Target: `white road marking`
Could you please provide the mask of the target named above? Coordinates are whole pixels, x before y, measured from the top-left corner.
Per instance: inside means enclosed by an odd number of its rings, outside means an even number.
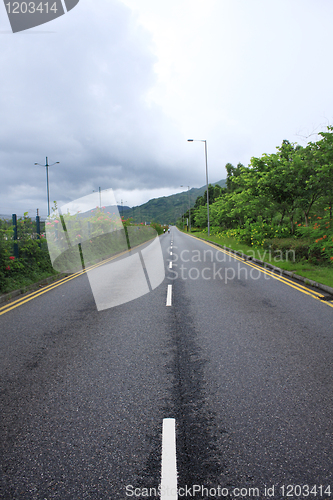
[[[169,266],[170,270],[172,267],[172,261],[170,261]]]
[[[170,284],[169,283],[167,291],[167,295],[166,306],[171,306],[172,304],[172,285]]]
[[[170,255],[172,255],[172,251],[170,251]]]
[[[162,434],[162,459],[161,482],[161,500],[178,500],[177,487],[177,474],[176,451],[176,443],[175,420],[176,419],[170,418],[163,419]]]

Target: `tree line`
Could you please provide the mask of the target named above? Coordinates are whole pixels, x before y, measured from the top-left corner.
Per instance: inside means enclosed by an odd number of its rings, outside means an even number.
[[[264,154],[260,157],[252,157],[248,166],[239,163],[236,167],[229,163],[226,165],[227,177],[225,187],[208,185],[210,222],[213,232],[237,229],[239,234],[247,228],[250,235],[252,225],[262,230],[271,229],[265,232],[266,236],[294,236],[314,238],[319,235],[321,229],[326,233],[331,231],[333,192],[333,126],[328,126],[326,132],[319,132],[320,139],[315,142],[310,142],[304,147],[285,139],[274,154]],[[207,228],[207,191],[204,196],[198,197],[191,212],[191,225],[200,228]]]

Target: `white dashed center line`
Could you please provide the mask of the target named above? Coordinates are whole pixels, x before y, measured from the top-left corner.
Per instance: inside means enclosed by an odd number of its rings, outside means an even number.
[[[162,435],[162,459],[161,482],[161,500],[178,500],[177,487],[177,474],[176,451],[176,438],[175,419],[171,418],[163,418]]]
[[[172,267],[172,261],[170,261],[169,266],[170,270]]]
[[[172,285],[170,284],[169,283],[167,291],[167,295],[166,306],[171,306],[172,304]]]

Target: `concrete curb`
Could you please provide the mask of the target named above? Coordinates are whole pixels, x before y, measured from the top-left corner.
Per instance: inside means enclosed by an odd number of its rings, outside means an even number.
[[[229,248],[221,245],[210,240],[207,240],[191,234],[191,236],[201,241],[205,241],[209,242],[234,254],[241,257],[245,261],[249,260],[256,263],[277,273],[281,275],[285,275],[291,278],[301,282],[308,286],[314,287],[327,293],[333,296],[333,288],[323,284],[314,281],[286,270],[282,269],[278,267],[247,255]]]
[[[72,273],[61,273],[63,274],[54,275],[27,286],[24,287],[18,290],[16,290],[0,296],[0,304],[11,300],[15,298],[37,290],[51,283],[59,281],[64,278],[70,275]]]

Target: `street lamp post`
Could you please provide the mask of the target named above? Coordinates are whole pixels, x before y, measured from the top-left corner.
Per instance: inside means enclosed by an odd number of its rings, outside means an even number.
[[[184,204],[182,199],[182,221],[183,231],[184,229]],[[185,187],[182,185],[180,185],[180,187]]]
[[[50,208],[49,191],[49,182],[48,169],[51,165],[52,166],[56,164],[58,164],[61,162],[56,162],[50,165],[48,163],[48,157],[46,157],[46,161],[45,165],[42,165],[38,163],[35,163],[35,165],[38,165],[46,167],[46,172],[47,188],[47,192],[48,210],[48,217],[50,214]]]
[[[188,186],[189,202],[189,232],[191,232],[191,217],[190,202],[190,186]]]
[[[191,233],[191,218],[190,203],[190,186],[186,186],[188,187],[189,201],[189,230]],[[180,187],[184,187],[182,184]]]
[[[123,217],[123,204],[124,202],[121,198],[121,203],[120,201],[121,205],[121,217]],[[127,201],[128,200],[125,200],[125,204]],[[117,203],[119,203],[118,200]]]
[[[205,146],[205,155],[206,175],[206,179],[207,199],[207,211],[208,231],[208,235],[210,235],[210,229],[209,210],[209,200],[208,181],[208,173],[207,154],[207,141],[205,140],[200,140],[188,139],[188,142],[204,142]]]
[[[122,218],[123,216],[123,210],[124,202],[127,203],[127,200],[123,201],[124,200],[121,200],[122,214]]]

